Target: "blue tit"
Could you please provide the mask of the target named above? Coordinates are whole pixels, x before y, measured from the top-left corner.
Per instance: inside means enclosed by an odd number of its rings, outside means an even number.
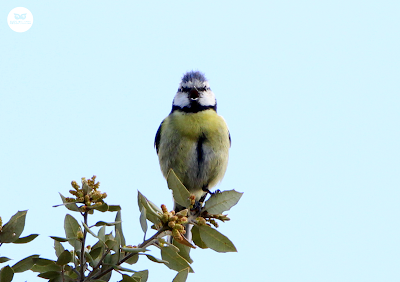
[[[216,99],[204,74],[197,71],[186,72],[181,81],[178,90],[173,100],[172,111],[162,122],[158,129],[155,139],[155,145],[162,173],[166,179],[168,171],[172,168],[189,192],[195,195],[197,201],[205,197],[207,192],[219,182],[221,181],[227,168],[229,152],[231,141],[229,130],[223,117],[217,114],[217,104]],[[183,208],[175,203],[175,210],[179,211]]]

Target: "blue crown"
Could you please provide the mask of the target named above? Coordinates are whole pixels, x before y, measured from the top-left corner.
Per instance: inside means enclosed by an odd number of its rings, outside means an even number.
[[[191,72],[187,72],[182,78],[182,82],[184,83],[195,80],[198,80],[202,82],[208,81],[207,80],[204,75],[204,74],[198,71],[189,71]]]

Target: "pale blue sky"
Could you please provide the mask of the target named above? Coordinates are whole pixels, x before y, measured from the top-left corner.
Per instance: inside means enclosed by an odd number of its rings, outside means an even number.
[[[161,174],[153,145],[155,132],[163,118],[169,114],[173,97],[184,72],[194,69],[205,73],[218,100],[218,110],[228,123],[233,138],[228,170],[218,189],[225,190],[234,189],[244,192],[242,199],[229,213],[233,221],[221,225],[220,231],[233,240],[239,253],[221,254],[206,250],[192,251],[195,273],[187,281],[271,281],[275,282],[400,281],[399,175],[400,161],[400,93],[399,89],[400,61],[400,1],[344,1],[120,1],[116,2],[104,1],[16,1],[3,3],[0,8],[0,183],[1,195],[0,214],[6,221],[18,210],[29,209],[24,235],[35,233],[42,234],[27,247],[2,245],[0,254],[18,259],[34,253],[55,259],[50,235],[63,236],[63,222],[66,209],[50,207],[60,202],[58,191],[66,195],[71,181],[96,174],[109,203],[121,205],[125,236],[129,244],[140,244],[143,235],[138,221],[137,189],[154,202],[172,207],[171,195]],[[25,33],[16,33],[9,28],[6,21],[8,13],[19,5],[33,12],[33,27]],[[150,282],[171,281],[176,273],[143,259],[134,269],[150,268]],[[16,276],[15,281],[44,281],[32,273]],[[112,221],[115,214],[107,214],[102,219]]]

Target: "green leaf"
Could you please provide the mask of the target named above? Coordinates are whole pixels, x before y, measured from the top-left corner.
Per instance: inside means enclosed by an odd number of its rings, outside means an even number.
[[[106,244],[109,249],[115,249],[113,248],[117,245],[117,241],[115,240],[106,240],[105,244]]]
[[[189,196],[190,198],[190,193],[187,189],[182,183],[176,175],[172,169],[171,168],[167,176],[167,178],[168,188],[172,190],[173,192],[173,197],[176,203],[186,208],[190,207],[191,202],[190,201]]]
[[[125,261],[125,263],[127,263],[131,265],[137,263],[138,259],[139,259],[139,255],[137,254],[134,255]]]
[[[153,256],[148,254],[143,254],[146,255],[147,258],[152,261],[157,263],[161,263],[168,264],[168,261],[159,259]]]
[[[3,243],[11,243],[17,240],[23,231],[24,228],[27,211],[23,211],[19,211],[14,215],[11,218],[2,228],[2,230],[0,233],[0,242]]]
[[[11,282],[13,278],[14,274],[14,273],[13,269],[9,266],[7,265],[1,269],[0,276],[0,282]]]
[[[91,231],[91,230],[83,221],[82,224],[85,230],[94,237],[97,238],[97,235]]]
[[[90,252],[90,255],[94,260],[98,258],[101,253],[102,255],[103,248],[101,247],[97,247],[99,248],[92,248]]]
[[[148,200],[149,201],[147,201],[150,206],[156,213],[161,214],[163,213],[160,207],[159,207],[155,204],[152,202]]]
[[[38,234],[31,234],[31,235],[24,237],[19,238],[12,243],[16,244],[21,244],[30,242],[36,238],[36,237],[40,235]]]
[[[58,260],[56,262],[57,265],[65,265],[69,263],[70,261],[71,263],[72,257],[71,253],[67,250],[66,250],[62,252],[58,258]]]
[[[197,225],[193,225],[192,228],[191,232],[192,234],[192,239],[195,244],[196,245],[201,248],[203,249],[207,249],[208,248],[207,246],[202,240],[200,236],[200,234],[199,227]]]
[[[141,227],[145,235],[146,235],[146,234],[148,227],[146,219],[146,208],[144,207],[142,207],[140,217],[140,221]]]
[[[61,271],[61,267],[59,265],[53,264],[50,264],[46,265],[34,265],[31,269],[31,271],[35,272],[44,273],[42,272],[55,271]]]
[[[236,248],[230,240],[225,236],[215,229],[212,228],[206,225],[201,225],[203,226],[196,226],[198,227],[200,236],[202,241],[210,248],[218,252],[237,252]]]
[[[121,238],[121,246],[125,246],[126,244],[125,238],[123,234],[122,228],[122,224],[121,211],[118,211],[116,215],[115,222],[115,233],[119,232],[119,234]]]
[[[54,247],[57,258],[58,257],[63,253],[65,249],[64,248],[61,243],[55,240],[54,243]]]
[[[187,277],[189,273],[189,268],[185,268],[187,269],[184,269],[178,272],[178,273],[175,277],[172,282],[185,282],[187,279]]]
[[[66,236],[69,240],[68,241],[76,250],[80,250],[81,245],[81,241],[77,240],[77,235],[78,231],[82,231],[80,226],[76,219],[70,215],[68,214],[67,214],[64,221],[64,227],[66,235]]]
[[[107,212],[107,211],[111,212],[120,211],[121,209],[122,208],[118,205],[109,205],[105,203],[101,204],[103,205],[94,208],[92,209],[99,210],[101,212]]]
[[[118,282],[136,282],[138,281],[133,278],[125,274],[122,274],[123,279]]]
[[[211,214],[221,214],[225,211],[231,210],[230,209],[230,208],[237,204],[243,194],[234,190],[230,190],[228,191],[224,191],[219,193],[215,193],[207,200],[205,204],[204,209],[205,210]]]
[[[161,224],[161,220],[160,218],[162,214],[163,213],[159,212],[153,208],[153,205],[155,204],[150,204],[151,202],[144,196],[138,191],[138,199],[139,211],[141,211],[143,207],[146,209],[146,218],[150,221],[155,224]]]
[[[170,245],[161,248],[161,253],[162,259],[168,262],[166,265],[167,267],[176,271],[180,271],[184,269],[189,268],[189,272],[194,272],[192,268],[190,266],[188,262],[177,253],[178,249],[177,247]]]
[[[104,260],[104,263],[110,266],[115,267],[116,267],[117,264],[119,260],[118,256],[119,255],[115,253],[113,254],[109,254],[111,253],[107,254]]]
[[[100,278],[102,282],[105,282],[103,281],[107,282],[109,281],[113,272],[112,271],[108,272],[108,273],[104,275]]]
[[[97,227],[102,226],[114,226],[120,223],[121,222],[112,222],[108,223],[103,221],[99,221],[94,225],[92,225]]]
[[[144,248],[135,248],[123,247],[121,248],[124,252],[133,253],[137,253],[141,252],[150,251]]]
[[[114,248],[113,250],[119,255],[120,255],[120,249],[122,242],[121,244],[122,240],[121,242],[121,236],[118,230],[116,230],[116,235],[115,237],[117,244]]]
[[[97,207],[94,208],[92,208],[101,212],[107,212],[109,208],[108,204],[104,203],[103,204]]]
[[[61,276],[61,272],[57,271],[47,271],[49,272],[44,272],[39,274],[38,277],[44,278],[47,279],[52,279],[57,278]]]
[[[95,266],[95,262],[93,258],[92,257],[89,252],[85,251],[84,253],[86,260],[87,261],[88,261],[91,267],[94,267]]]
[[[122,267],[119,265],[115,265],[112,267],[116,270],[128,272],[132,273],[137,272],[133,270],[128,268]]]
[[[120,209],[122,208],[118,205],[109,205],[108,207],[108,211],[113,212],[122,210]]]
[[[32,255],[30,256],[25,258],[21,260],[12,266],[14,273],[18,273],[23,272],[30,269],[34,266],[34,260],[35,258],[39,258],[39,255]]]
[[[41,258],[33,258],[33,262],[37,265],[42,266],[55,265],[55,261],[47,259]]]
[[[53,236],[51,236],[49,237],[56,241],[61,242],[66,242],[70,239],[66,238]]]
[[[135,275],[130,276],[134,278],[139,278],[139,281],[142,282],[146,282],[148,279],[149,271],[147,270],[142,270],[144,271],[139,271],[134,274]]]
[[[72,203],[67,201],[65,197],[60,193],[59,193],[63,203],[65,207],[69,210],[77,212],[80,212],[79,208],[76,203],[72,202]]]
[[[112,233],[111,231],[110,233],[105,235],[105,239],[106,241],[109,240],[113,240],[114,242],[115,238]]]
[[[99,238],[100,241],[104,242],[106,241],[105,236],[106,227],[104,225],[103,227],[99,229],[98,233],[97,238]]]
[[[11,260],[10,258],[6,257],[0,257],[0,263],[3,263],[8,261]]]
[[[190,247],[180,243],[175,240],[173,240],[173,244],[177,247],[179,248],[179,255],[189,262],[190,264],[194,262],[193,261],[190,257],[189,253],[191,248]]]

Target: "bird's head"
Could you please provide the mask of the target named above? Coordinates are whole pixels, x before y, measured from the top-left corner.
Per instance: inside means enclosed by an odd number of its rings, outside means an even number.
[[[213,92],[211,91],[210,86],[204,75],[198,71],[191,71],[186,73],[183,77],[181,81],[177,92],[174,98],[172,111],[179,110],[190,113],[195,113],[204,110],[208,109],[212,109],[216,110],[217,105],[215,96]]]

